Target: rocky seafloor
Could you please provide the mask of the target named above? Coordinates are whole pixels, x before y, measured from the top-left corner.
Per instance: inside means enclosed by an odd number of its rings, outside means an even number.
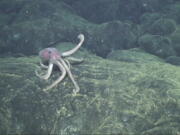
[[[104,59],[84,51],[80,51],[77,55],[77,57],[84,57],[84,62],[78,65],[73,65],[71,69],[81,89],[77,96],[73,96],[72,91],[74,87],[72,83],[68,77],[54,88],[45,93],[42,89],[51,83],[61,74],[58,70],[53,71],[53,74],[48,81],[41,80],[35,75],[35,71],[39,62],[38,57],[20,57],[16,58],[10,57],[0,59],[1,64],[0,83],[0,102],[1,106],[0,113],[0,132],[4,134],[140,134],[144,135],[165,134],[179,134],[180,112],[180,68],[166,63],[161,59],[155,56],[148,54],[141,50],[137,49],[133,49],[122,53],[122,56],[111,54],[108,59]],[[128,53],[129,55],[123,56],[123,53]]]
[[[180,26],[180,2],[176,0],[114,0],[111,2],[108,0],[80,0],[76,1],[70,0],[39,0],[35,1],[21,0],[1,0],[0,3],[0,103],[0,134],[50,134],[67,135],[72,134],[76,135],[83,134],[104,134],[141,135],[180,135],[180,66]],[[47,80],[42,80],[36,76],[35,72],[38,68],[39,64],[38,52],[42,49],[48,47],[56,47],[61,52],[68,50],[74,47],[78,41],[76,36],[82,32],[85,36],[85,41],[81,49],[74,55],[79,58],[84,58],[84,62],[76,65],[72,65],[71,70],[76,80],[80,87],[80,91],[75,97],[73,94],[74,85],[67,76],[62,82],[52,89],[45,93],[42,89],[49,85],[60,76],[61,72],[55,68],[51,77]]]

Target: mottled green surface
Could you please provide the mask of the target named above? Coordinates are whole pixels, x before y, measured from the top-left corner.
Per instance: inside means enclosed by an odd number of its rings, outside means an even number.
[[[172,45],[171,40],[170,38],[162,36],[157,35],[145,34],[139,38],[138,42],[141,48],[143,48],[145,51],[160,57],[162,58],[166,58],[170,56],[175,56],[176,54],[176,53]]]
[[[180,25],[178,25],[176,31],[173,33],[172,33],[170,37],[172,41],[172,44],[176,51],[179,57],[180,55]]]
[[[38,63],[38,57],[7,58],[0,58],[0,102],[1,106],[0,113],[0,133],[33,134],[33,133],[42,134],[48,133],[51,134],[96,134],[108,134],[117,133],[130,135],[131,134],[153,135],[156,134],[179,134],[180,130],[179,126],[180,120],[180,67],[170,65],[165,63],[161,60],[157,59],[150,55],[144,53],[144,59],[148,62],[144,62],[140,60],[138,62],[107,60],[101,58],[87,53],[80,53],[85,59],[84,63],[72,66],[72,71],[81,89],[80,93],[75,98],[72,94],[73,85],[71,81],[67,78],[55,88],[47,93],[45,93],[41,90],[49,84],[60,75],[57,69],[53,74],[48,81],[43,81],[36,77],[34,72]],[[133,57],[138,57],[143,55],[134,52]],[[132,56],[127,54],[127,58]]]
[[[176,22],[172,19],[167,19],[161,18],[157,20],[150,26],[150,27],[148,31],[152,34],[157,35],[163,35],[163,36],[171,34],[176,30]]]

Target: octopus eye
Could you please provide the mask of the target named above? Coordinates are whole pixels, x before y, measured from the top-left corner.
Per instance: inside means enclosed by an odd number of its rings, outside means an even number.
[[[49,51],[47,52],[50,54],[53,52]]]

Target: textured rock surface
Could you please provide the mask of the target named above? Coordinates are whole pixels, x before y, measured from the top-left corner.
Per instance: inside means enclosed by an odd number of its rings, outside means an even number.
[[[26,1],[23,5],[18,12],[15,12],[15,17],[12,16],[10,17],[11,21],[10,23],[6,22],[7,23],[0,24],[1,29],[0,34],[1,35],[0,40],[0,53],[19,53],[27,55],[34,54],[38,52],[41,49],[45,47],[50,46],[57,42],[63,42],[74,41],[79,33],[87,33],[94,25],[74,13],[74,12],[69,6],[62,2],[55,2],[47,0],[42,1]],[[7,7],[10,7],[10,2],[7,2]]]
[[[72,92],[73,86],[69,78],[67,78],[55,88],[45,94],[41,89],[49,84],[60,75],[59,70],[53,71],[53,74],[48,81],[43,81],[36,77],[34,71],[37,67],[38,63],[38,57],[33,57],[5,58],[0,58],[0,102],[1,106],[0,113],[0,130],[1,134],[11,133],[16,134],[88,134],[140,134],[144,135],[165,134],[178,134],[180,130],[179,126],[180,120],[180,68],[178,67],[167,64],[157,58],[148,54],[143,54],[145,62],[139,60],[139,62],[107,60],[94,56],[86,52],[79,52],[76,57],[85,57],[85,62],[79,65],[72,66],[72,71],[76,79],[80,86],[81,90],[78,96],[72,96]],[[137,57],[142,56],[142,52],[135,51],[133,53],[133,57]],[[132,58],[132,54],[126,57]]]
[[[178,135],[180,131],[180,68],[164,62],[160,57],[165,58],[168,63],[179,65],[180,61],[180,35],[180,27],[179,29],[180,18],[179,14],[180,8],[178,0],[90,0],[34,0],[0,0],[0,67],[0,134],[56,134],[60,135],[77,134],[112,134],[135,135],[159,135],[163,134]],[[39,60],[37,56],[31,56],[43,48],[48,47],[56,47],[62,52],[71,49],[78,42],[77,35],[80,33],[85,34],[85,42],[75,56],[86,59],[83,63],[71,67],[72,72],[81,90],[77,96],[72,96],[73,85],[68,77],[47,93],[43,93],[42,89],[51,84],[61,74],[57,68],[54,68],[53,73],[47,81],[42,80],[35,76],[35,70],[38,68]],[[107,57],[106,60],[97,56]],[[82,48],[88,49],[91,53],[88,52]],[[133,47],[140,47],[140,49]]]
[[[172,41],[172,45],[179,57],[180,55],[180,37],[179,39],[180,35],[180,26],[179,24],[175,32],[173,34],[172,33],[170,37]]]
[[[160,35],[164,36],[165,35],[169,35],[176,31],[176,22],[174,20],[170,19],[161,18],[161,19],[156,20],[150,27],[148,31],[152,34],[156,35]]]
[[[136,40],[137,36],[136,33],[133,32],[133,27],[132,29],[131,24],[120,22],[122,21],[111,21],[113,22],[109,22],[101,24],[96,26],[96,30],[95,28],[90,35],[90,37],[87,42],[87,48],[97,55],[102,57],[106,57],[112,50],[121,49],[125,49],[132,48],[136,46]]]
[[[176,54],[176,53],[171,42],[171,39],[163,36],[157,35],[143,34],[145,35],[141,36],[138,40],[138,43],[142,49],[146,50],[145,51],[158,56],[162,58],[166,58],[170,56],[175,56]]]
[[[84,47],[99,56],[106,57],[112,51],[119,49],[127,49],[142,46],[138,42],[139,38],[147,34],[150,34],[154,36],[159,36],[163,38],[168,38],[168,41],[175,40],[169,38],[175,33],[177,33],[179,22],[179,2],[176,0],[121,0],[111,0],[113,1],[105,0],[80,0],[76,1],[68,0],[39,0],[34,1],[20,0],[1,0],[0,3],[0,55],[9,55],[14,56],[14,54],[23,55],[30,55],[35,54],[40,50],[46,47],[53,46],[57,43],[62,42],[76,42],[78,38],[76,38],[79,33],[83,33],[86,39]],[[154,37],[152,46],[150,43],[150,51],[153,50],[153,54],[164,58],[173,55],[179,55],[179,53],[175,54],[171,51],[175,49],[179,50],[178,43],[172,42],[174,44],[158,43],[160,46],[153,44],[157,41]],[[145,51],[150,52],[146,48]],[[170,51],[170,54],[165,53]],[[151,49],[155,47],[155,50]]]

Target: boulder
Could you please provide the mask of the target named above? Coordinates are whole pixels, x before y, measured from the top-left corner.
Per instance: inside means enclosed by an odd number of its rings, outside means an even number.
[[[165,60],[166,62],[174,65],[180,65],[180,57],[176,56],[169,56],[171,57],[167,57]]]
[[[148,31],[150,33],[154,35],[160,35],[162,36],[169,35],[176,31],[176,22],[172,19],[161,18],[159,19],[154,22],[153,23],[153,24],[149,26]]]
[[[141,48],[145,50],[145,51],[158,56],[164,58],[168,57],[169,56],[175,56],[176,54],[173,47],[171,43],[171,39],[169,38],[157,35],[154,35],[146,34],[142,36],[138,39],[138,43]]]
[[[171,18],[175,20],[176,20],[177,23],[180,24],[180,14],[179,16],[180,8],[180,2],[177,0],[176,2],[168,6],[168,8],[166,8],[165,12],[169,18]]]
[[[179,57],[180,55],[180,25],[178,25],[176,31],[170,35],[170,39],[172,40],[172,45],[176,52]]]
[[[143,50],[139,48],[131,48],[133,49],[123,50],[118,50],[112,51],[112,52],[108,54],[107,59],[118,61],[130,62],[137,63],[148,63],[150,61],[164,61],[158,57],[148,53]]]
[[[88,41],[87,39],[87,48],[97,55],[102,57],[106,57],[110,51],[111,52],[112,50],[121,49],[126,49],[135,47],[136,45],[137,36],[135,34],[132,29],[131,24],[120,22],[122,21],[114,21],[110,22],[104,23],[100,25],[97,25],[96,29],[94,29],[92,33],[89,37],[90,37]]]
[[[85,34],[89,32],[94,25],[74,13],[74,12],[69,6],[62,2],[56,2],[48,0],[42,1],[26,1],[18,12],[16,12],[16,16],[10,24],[4,23],[0,26],[2,28],[0,32],[0,50],[1,54],[4,53],[19,53],[27,55],[31,55],[37,53],[41,49],[46,47],[51,46],[58,42],[65,42],[74,41],[79,33]]]

